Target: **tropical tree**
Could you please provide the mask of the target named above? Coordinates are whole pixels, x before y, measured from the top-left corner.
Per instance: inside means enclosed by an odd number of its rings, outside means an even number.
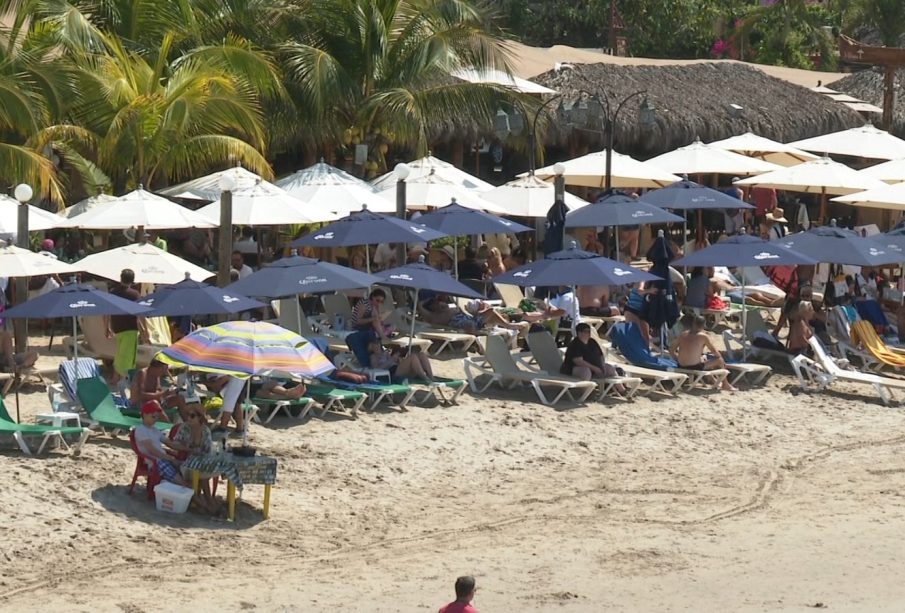
[[[891,47],[899,46],[901,37],[905,34],[905,6],[901,0],[850,0],[842,2],[840,7],[843,19],[843,25],[847,31],[861,30],[869,28],[876,30],[883,45]]]

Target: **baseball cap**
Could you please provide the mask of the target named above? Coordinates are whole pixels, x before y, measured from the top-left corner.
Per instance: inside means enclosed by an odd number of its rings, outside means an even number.
[[[144,403],[141,407],[141,415],[144,416],[145,415],[156,414],[162,411],[160,404],[155,400],[149,400]]]

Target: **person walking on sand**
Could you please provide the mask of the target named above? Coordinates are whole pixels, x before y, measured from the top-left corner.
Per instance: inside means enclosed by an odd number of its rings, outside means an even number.
[[[114,369],[113,384],[128,375],[136,366],[137,349],[140,342],[149,343],[149,337],[143,318],[139,318],[133,315],[112,315],[106,317],[107,328],[106,333],[106,338],[114,338],[116,346],[113,364]],[[111,289],[110,293],[120,298],[135,302],[139,301],[141,296],[134,286],[135,274],[131,269],[122,269],[120,277],[120,283]]]
[[[677,339],[670,352],[680,368],[691,370],[700,370],[705,371],[725,368],[725,362],[721,354],[704,331],[705,327],[705,320],[703,316],[695,316],[690,329],[683,332]],[[722,383],[722,389],[728,391],[737,391],[725,378]],[[705,348],[709,352],[705,355]]]
[[[476,589],[475,584],[475,579],[471,576],[461,576],[456,579],[455,586],[456,600],[447,604],[439,609],[439,613],[479,613],[471,604],[475,596]]]

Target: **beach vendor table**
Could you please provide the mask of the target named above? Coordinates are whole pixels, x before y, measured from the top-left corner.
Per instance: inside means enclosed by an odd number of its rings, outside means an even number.
[[[238,456],[228,452],[220,452],[204,456],[200,455],[192,456],[182,465],[192,473],[192,486],[196,493],[199,492],[201,474],[221,475],[228,480],[227,488],[228,519],[232,522],[235,518],[235,507],[236,489],[242,490],[245,484],[261,484],[265,486],[264,492],[263,515],[265,519],[269,519],[269,509],[271,486],[276,482],[277,460],[271,457],[258,455],[250,457]]]

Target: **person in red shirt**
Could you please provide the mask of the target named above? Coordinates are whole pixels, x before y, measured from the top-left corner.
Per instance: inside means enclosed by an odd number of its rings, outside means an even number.
[[[462,576],[457,578],[455,585],[456,600],[440,608],[438,613],[479,613],[470,603],[474,598],[476,589],[474,576]]]

